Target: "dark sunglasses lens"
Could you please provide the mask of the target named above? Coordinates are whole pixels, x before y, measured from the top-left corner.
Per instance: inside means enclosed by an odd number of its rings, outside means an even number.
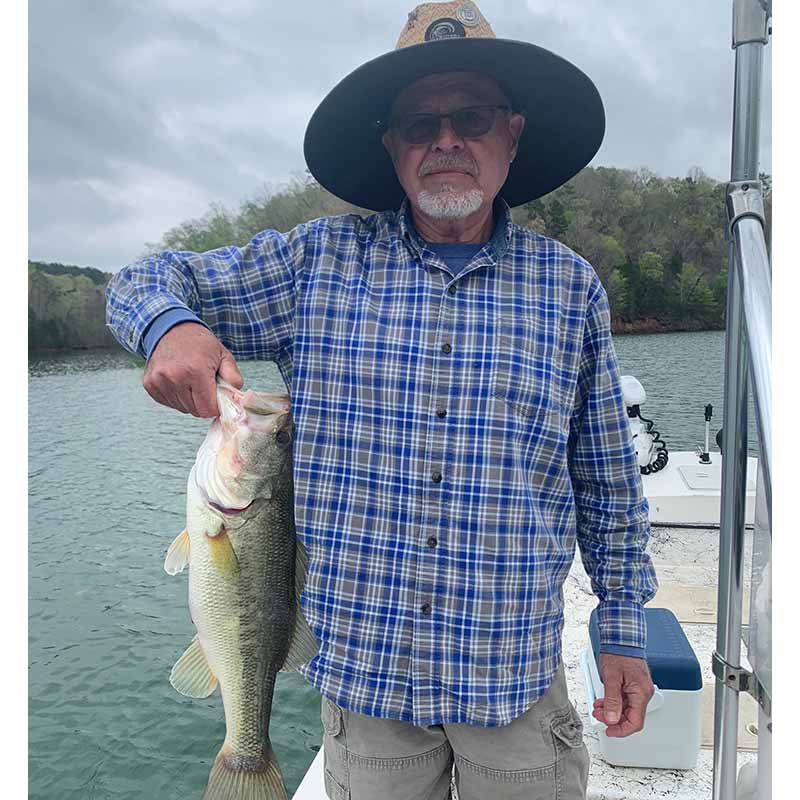
[[[495,109],[491,107],[475,107],[460,110],[448,115],[455,131],[458,136],[466,138],[475,138],[485,135],[492,127],[495,116]],[[394,125],[403,140],[411,144],[418,144],[427,143],[435,139],[439,133],[441,122],[441,116],[430,114],[410,114],[398,119]]]
[[[478,137],[487,133],[492,126],[494,118],[494,108],[475,108],[473,109],[464,109],[453,114],[452,119],[454,128],[457,134],[463,137],[472,138]]]
[[[440,123],[439,118],[433,115],[412,115],[399,120],[397,126],[399,132],[402,138],[407,142],[413,144],[417,144],[430,141],[434,139],[438,132]]]

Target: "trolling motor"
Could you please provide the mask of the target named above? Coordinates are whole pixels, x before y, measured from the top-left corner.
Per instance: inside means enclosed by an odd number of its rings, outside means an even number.
[[[646,401],[646,394],[642,385],[634,376],[621,376],[621,385],[632,437],[641,473],[647,475],[662,470],[668,463],[668,452],[665,442],[661,440],[659,432],[655,430],[653,421],[641,416],[640,407]]]

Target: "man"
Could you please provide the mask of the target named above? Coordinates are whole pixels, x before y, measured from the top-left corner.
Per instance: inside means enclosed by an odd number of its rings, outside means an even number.
[[[300,670],[323,694],[326,789],[330,798],[447,798],[453,761],[461,800],[585,797],[589,761],[578,716],[569,701],[561,662],[562,588],[577,541],[598,598],[605,697],[592,711],[614,737],[640,731],[653,689],[644,659],[644,605],[655,593],[655,576],[645,548],[650,532],[639,474],[625,418],[604,290],[589,264],[560,243],[513,225],[508,208],[554,190],[590,161],[605,130],[602,105],[593,84],[575,66],[531,44],[497,39],[473,2],[419,5],[409,16],[395,50],[360,67],[331,91],[312,117],[305,139],[306,160],[314,176],[337,196],[379,213],[316,219],[285,234],[265,230],[245,246],[201,254],[165,253],[122,269],[109,286],[109,324],[124,346],[148,356],[143,385],[155,400],[196,416],[215,416],[214,375],[242,386],[234,357],[274,359],[291,391],[296,429],[294,460],[297,531],[309,550],[310,569],[301,605],[320,642],[320,654]]]

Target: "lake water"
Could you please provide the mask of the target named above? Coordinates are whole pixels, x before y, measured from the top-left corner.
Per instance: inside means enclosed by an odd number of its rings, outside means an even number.
[[[180,799],[199,797],[225,732],[220,694],[194,701],[175,693],[168,681],[169,670],[195,634],[187,609],[187,574],[171,577],[162,570],[165,550],[184,525],[184,483],[209,424],[156,405],[141,388],[141,368],[123,352],[90,352],[31,358],[29,374],[29,797],[37,800]],[[653,420],[670,449],[692,449],[704,439],[704,404],[714,404],[713,433],[722,425],[723,332],[616,336],[615,343],[622,372],[637,376],[650,396],[642,412]],[[296,674],[279,674],[273,710],[271,737],[291,796],[321,744],[318,693]],[[273,365],[261,362],[240,363],[247,386],[283,392],[283,385]]]

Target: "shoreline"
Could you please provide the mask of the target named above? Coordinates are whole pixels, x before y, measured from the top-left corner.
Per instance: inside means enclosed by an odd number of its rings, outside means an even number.
[[[725,331],[725,326],[724,322],[714,325],[692,320],[666,321],[655,318],[646,318],[638,320],[630,321],[612,319],[611,326],[612,335],[688,332]]]
[[[716,327],[710,327],[701,323],[686,321],[679,323],[670,323],[654,318],[649,318],[630,322],[622,320],[613,320],[611,324],[611,335],[672,333],[679,332],[691,332],[722,331],[726,330],[723,323]],[[112,352],[129,353],[120,345],[111,344],[107,345],[73,345],[61,348],[41,348],[28,350],[29,357],[33,355],[49,355],[91,352]]]

